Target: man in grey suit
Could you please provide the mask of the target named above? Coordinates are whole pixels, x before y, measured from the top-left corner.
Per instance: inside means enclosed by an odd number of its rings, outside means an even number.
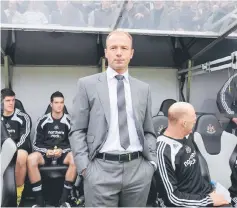
[[[134,78],[128,74],[128,64],[133,56],[132,37],[126,32],[113,31],[107,36],[105,54],[108,61],[108,67],[106,71],[101,73],[79,79],[75,98],[73,102],[73,110],[71,122],[71,130],[69,139],[78,173],[84,177],[84,186],[85,202],[87,207],[91,207],[104,206],[109,207],[128,206],[133,207],[142,206],[146,206],[148,196],[152,177],[156,168],[156,138],[152,122],[151,101],[151,94],[149,85]]]

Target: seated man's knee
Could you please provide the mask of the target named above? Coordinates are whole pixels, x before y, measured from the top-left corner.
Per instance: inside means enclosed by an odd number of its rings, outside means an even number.
[[[23,150],[19,149],[21,150],[18,150],[17,155],[17,159],[16,163],[17,161],[17,166],[21,167],[25,167],[27,162],[28,155],[27,151]]]
[[[33,152],[35,153],[31,153],[28,157],[27,162],[28,167],[33,166],[38,166],[39,164],[40,157],[40,153],[36,152]]]

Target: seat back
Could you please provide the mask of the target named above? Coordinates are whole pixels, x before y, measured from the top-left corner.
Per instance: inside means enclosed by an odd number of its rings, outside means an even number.
[[[30,116],[25,110],[23,105],[21,101],[17,99],[15,99],[15,108],[19,109],[21,111],[29,116],[30,122],[30,129],[32,129],[32,120]],[[32,146],[31,141],[30,139],[28,144],[30,151],[32,151]]]
[[[157,137],[161,134],[162,130],[164,130],[168,125],[168,118],[163,115],[160,112],[159,115],[157,115],[152,118],[153,122],[154,129]],[[156,203],[157,195],[156,180],[154,175],[152,178],[150,190],[148,197],[148,199],[147,203],[152,205],[153,207]]]
[[[26,113],[26,112],[23,105],[21,101],[17,99],[15,99],[15,108],[17,108],[23,112]]]
[[[216,99],[212,99],[208,98],[209,99],[205,99],[202,104],[200,108],[201,109],[203,110],[201,111],[207,112],[211,114],[216,114],[216,115],[220,113],[218,109],[218,107],[216,103]]]
[[[193,135],[191,135],[192,137],[190,138],[194,140],[193,141],[195,148],[196,152],[199,162],[200,166],[201,174],[206,181],[211,182],[210,174],[207,162],[204,157],[201,153],[199,149],[198,148],[198,147],[193,138]]]
[[[163,101],[160,108],[159,112],[163,112],[164,116],[168,117],[168,110],[171,105],[177,102],[176,100],[172,99],[167,99]]]
[[[215,115],[201,115],[197,120],[194,130],[194,140],[200,152],[206,160],[210,173],[211,180],[221,183],[224,187],[229,188],[231,184],[231,180],[230,179],[231,173],[230,160],[235,148],[237,144],[237,137],[224,131]],[[223,171],[220,175],[220,168]]]
[[[164,116],[160,115],[156,115],[158,116],[155,116],[151,119],[153,119],[153,124],[156,135],[158,137],[163,129],[166,128],[167,128],[168,124],[168,118]]]
[[[3,122],[1,120],[1,156],[0,154],[1,160],[1,191],[0,195],[1,199],[0,198],[1,207],[15,207],[17,206],[16,201],[16,192],[15,173],[15,169],[17,153],[17,147],[14,141],[10,138],[6,128]]]
[[[15,108],[19,109],[19,110],[28,115],[30,119],[30,124],[32,129],[32,122],[31,118],[27,112],[25,110],[23,105],[21,101],[17,99],[15,99]]]
[[[23,105],[21,101],[17,99],[15,99],[15,108],[19,109],[21,111],[29,116],[30,120],[31,127],[32,129],[32,122],[31,118],[27,112],[25,110]]]

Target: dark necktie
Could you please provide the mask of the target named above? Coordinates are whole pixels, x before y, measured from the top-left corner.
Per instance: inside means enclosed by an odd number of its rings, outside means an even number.
[[[128,128],[127,121],[126,103],[125,99],[124,82],[123,83],[124,76],[122,75],[117,75],[115,76],[118,81],[117,86],[117,97],[118,115],[119,132],[120,138],[120,143],[122,147],[126,150],[129,146],[130,144]]]

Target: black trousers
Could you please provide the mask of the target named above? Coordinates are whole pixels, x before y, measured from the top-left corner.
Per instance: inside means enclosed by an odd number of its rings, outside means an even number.
[[[233,129],[234,130],[234,134],[237,136],[237,125],[232,121],[230,121],[225,130],[230,133],[233,133]]]
[[[228,205],[217,206],[220,207],[233,207],[232,204],[228,204]]]

